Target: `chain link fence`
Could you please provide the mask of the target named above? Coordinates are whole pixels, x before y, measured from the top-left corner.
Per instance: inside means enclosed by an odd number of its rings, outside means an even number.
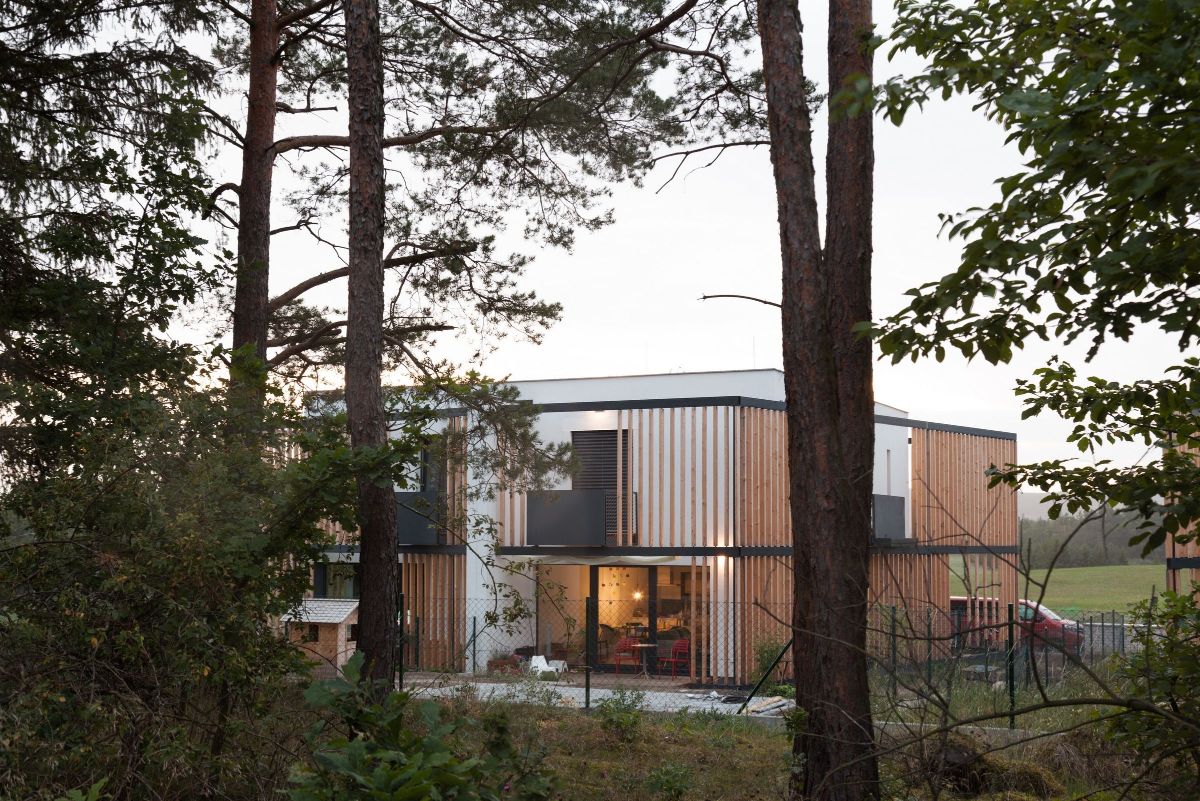
[[[403,687],[432,695],[463,691],[464,684],[480,696],[589,708],[617,694],[635,693],[642,705],[652,710],[782,714],[793,704],[790,606],[710,600],[655,604],[643,601],[539,599],[525,614],[510,615],[504,605],[489,600],[427,599],[402,615]],[[868,611],[867,646],[873,695],[886,705],[944,695],[950,687],[982,687],[1011,699],[1024,688],[1059,684],[1081,665],[1095,667],[1134,649],[1133,621],[1117,611],[1076,613],[1071,619],[1021,620],[1021,606],[1001,610],[994,604],[979,607],[875,606]],[[324,663],[317,672],[331,675],[337,668]]]

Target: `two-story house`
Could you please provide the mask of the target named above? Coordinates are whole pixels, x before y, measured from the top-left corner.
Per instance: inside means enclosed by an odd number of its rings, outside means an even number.
[[[487,661],[515,652],[581,662],[590,652],[594,671],[644,671],[697,683],[744,684],[755,671],[760,650],[786,642],[790,617],[791,577],[783,375],[774,369],[741,371],[522,381],[513,383],[523,397],[539,407],[538,428],[544,440],[572,443],[580,469],[546,492],[505,491],[488,500],[464,500],[471,477],[462,467],[430,472],[431,486],[398,495],[398,525],[408,664],[425,669],[483,671]],[[1015,493],[988,487],[987,467],[1016,461],[1014,434],[913,420],[904,411],[877,403],[871,596],[877,606],[941,620],[949,613],[952,570],[974,595],[1008,602],[1017,599],[1017,518]],[[316,596],[356,596],[355,549],[349,537],[314,578]],[[495,543],[481,533],[466,541],[411,510],[434,508],[439,496],[461,512],[495,520]],[[531,617],[505,629],[485,626],[487,611],[497,607],[497,581],[529,602]],[[451,415],[448,426],[465,424]]]

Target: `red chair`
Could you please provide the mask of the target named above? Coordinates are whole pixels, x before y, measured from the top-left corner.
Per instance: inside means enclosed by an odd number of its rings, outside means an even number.
[[[665,664],[670,664],[672,669],[672,678],[676,676],[677,668],[682,667],[686,673],[690,662],[690,640],[686,639],[681,639],[674,642],[670,658],[662,658],[658,659],[660,667]]]
[[[623,637],[618,641],[614,651],[615,672],[620,672],[623,656],[628,658],[636,669],[641,667],[640,655],[639,651],[635,646],[640,642],[636,639],[631,637]]]

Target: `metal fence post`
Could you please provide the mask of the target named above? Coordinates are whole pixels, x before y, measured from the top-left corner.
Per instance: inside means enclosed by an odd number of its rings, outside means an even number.
[[[592,670],[595,663],[596,641],[598,625],[598,619],[597,598],[589,596],[585,601],[585,664],[584,668],[585,688],[584,709],[590,709],[590,699],[591,689],[590,682]]]
[[[1015,729],[1016,690],[1015,683],[1015,645],[1014,604],[1010,602],[1007,606],[1007,634],[1008,646],[1006,658],[1007,685],[1009,700],[1009,729]]]
[[[926,606],[926,631],[927,635],[926,646],[926,677],[928,686],[932,686],[933,682],[933,636],[932,607]]]
[[[890,623],[890,664],[891,668],[890,681],[890,695],[894,700],[897,695],[897,680],[898,664],[897,641],[897,608],[894,604],[890,609],[891,610]]]
[[[421,618],[415,615],[414,620],[415,633],[414,666],[418,671],[421,667]]]
[[[477,659],[477,617],[472,615],[471,649],[471,670],[472,674],[478,674]]]
[[[1120,651],[1123,657],[1126,653],[1125,634],[1124,614],[1121,615],[1120,632]],[[1116,614],[1114,610],[1114,619]]]
[[[742,715],[750,702],[756,695],[763,685],[772,674],[781,661],[783,657],[794,644],[794,635],[783,647],[767,670],[759,679],[739,708],[736,714]]]

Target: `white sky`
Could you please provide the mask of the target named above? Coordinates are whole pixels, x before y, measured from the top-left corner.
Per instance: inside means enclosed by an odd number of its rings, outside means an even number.
[[[781,366],[778,311],[741,300],[697,300],[704,293],[735,292],[778,300],[780,293],[780,262],[773,181],[766,149],[731,151],[710,168],[686,173],[656,195],[670,168],[660,168],[641,189],[623,185],[614,189],[615,224],[595,234],[581,234],[573,252],[538,250],[524,285],[564,305],[563,319],[539,345],[509,341],[483,365],[489,375],[524,379]],[[901,129],[877,120],[873,303],[877,318],[901,307],[903,290],[942,275],[955,267],[959,245],[940,238],[937,214],[989,203],[997,194],[993,182],[1019,165],[1019,154],[1003,145],[1003,133],[960,99],[912,112]],[[1037,460],[1078,455],[1063,440],[1070,426],[1052,419],[1019,420],[1021,406],[1012,393],[1014,383],[1057,353],[1082,365],[1082,349],[1033,343],[1011,365],[996,367],[951,356],[945,363],[876,364],[875,398],[909,411],[913,417],[1018,432],[1021,460]],[[1130,343],[1109,345],[1086,372],[1114,379],[1152,378],[1179,357],[1173,342],[1153,331]],[[333,259],[297,233],[276,237],[273,253],[272,293],[312,273],[336,266]],[[806,69],[824,87],[824,8],[805,3]],[[878,79],[916,68],[914,62],[888,62],[882,53],[875,64]],[[344,306],[344,281],[305,299]],[[817,181],[823,182],[824,118],[817,118]],[[1125,463],[1139,458],[1144,448],[1127,446],[1105,454]],[[468,356],[475,348],[445,336],[446,355]],[[876,12],[888,25],[890,4],[876,3]],[[228,159],[229,175],[218,180],[236,179],[237,159]],[[281,212],[275,226],[291,221]]]

